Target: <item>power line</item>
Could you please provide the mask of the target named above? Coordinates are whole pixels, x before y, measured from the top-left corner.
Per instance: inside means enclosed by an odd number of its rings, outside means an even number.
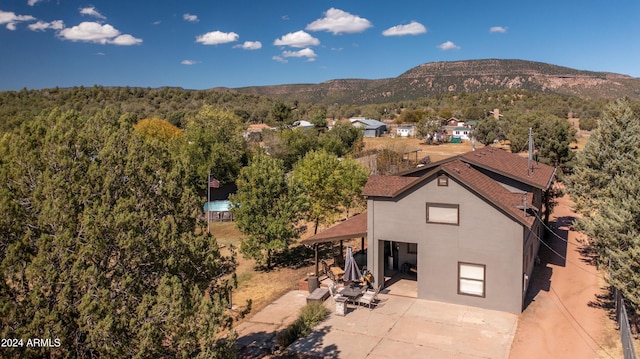
[[[606,353],[610,358],[615,358],[604,348],[591,336],[570,311],[563,302],[562,300],[553,287],[550,287],[550,290],[554,295],[571,318],[580,329],[597,345],[599,349]],[[556,251],[541,239],[533,232],[532,232],[535,237],[545,246],[552,252],[556,255],[561,258],[566,262],[571,263],[581,270],[600,279],[606,280],[605,278],[596,273],[591,272],[583,268],[579,264],[575,263],[562,255]],[[581,336],[583,340],[589,347],[596,354],[596,350],[592,348],[586,340],[586,339]],[[568,241],[563,239],[565,242],[569,243]],[[578,331],[575,327],[574,330]],[[557,237],[561,239],[563,238]]]
[[[574,262],[563,256],[551,247],[541,239],[536,234],[532,232],[533,234],[539,241],[541,243],[545,246],[552,252],[562,259],[566,262],[571,263],[576,266],[581,270],[586,272],[601,279],[606,280],[607,279],[603,277],[596,273],[591,272],[582,267],[577,263]]]
[[[550,286],[550,291],[552,292],[564,309],[575,323],[591,340],[594,344],[598,346],[598,348],[608,355],[610,358],[615,359],[607,350],[598,343],[580,323],[571,312],[564,303],[560,297],[554,289]],[[596,350],[591,347],[585,338],[581,336],[583,340],[591,350],[595,353],[597,353]],[[560,310],[563,316],[571,323],[562,310]],[[574,330],[580,334],[578,330],[574,326]]]

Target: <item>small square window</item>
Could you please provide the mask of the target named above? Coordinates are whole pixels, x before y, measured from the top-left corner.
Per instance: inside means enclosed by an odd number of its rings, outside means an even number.
[[[438,178],[437,180],[438,186],[448,186],[448,178],[445,174],[438,176]]]

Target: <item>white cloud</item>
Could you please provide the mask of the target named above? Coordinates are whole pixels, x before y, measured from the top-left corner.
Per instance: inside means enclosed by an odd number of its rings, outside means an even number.
[[[29,24],[28,27],[33,31],[44,31],[48,29],[59,30],[63,29],[64,28],[64,24],[62,20],[56,20],[51,22],[47,22],[41,21],[40,20],[35,23]]]
[[[70,28],[64,28],[58,32],[58,36],[66,40],[74,41],[89,42],[104,44],[127,45],[133,45],[141,43],[143,39],[139,39],[127,34],[122,35],[119,31],[112,26],[108,24],[103,25],[95,22],[83,22],[78,25]]]
[[[238,41],[239,35],[233,32],[226,33],[215,30],[217,31],[210,32],[200,35],[196,37],[196,42],[201,43],[205,45],[215,45]]]
[[[199,20],[197,15],[189,14],[190,13],[185,13],[184,15],[183,13],[183,18],[185,21],[192,22],[198,22]]]
[[[262,48],[262,45],[260,41],[246,41],[242,44],[232,46],[235,48],[240,48],[246,50],[256,50]]]
[[[272,59],[273,60],[283,63],[287,63],[289,61],[280,56],[273,56]]]
[[[506,27],[498,26],[494,26],[489,29],[489,32],[494,33],[505,33],[507,32],[507,28]]]
[[[309,48],[306,48],[301,50],[295,51],[284,51],[282,54],[283,57],[299,57],[297,58],[306,57],[308,61],[314,61],[317,56],[313,50]]]
[[[158,21],[155,21],[151,24],[156,25],[162,24],[160,23],[163,21],[160,20],[156,20]]]
[[[95,7],[91,6],[90,7],[82,8],[80,10],[80,14],[84,15],[91,16],[101,19],[106,19],[106,17],[96,10]]]
[[[7,12],[0,10],[0,25],[6,25],[6,28],[10,30],[16,30],[16,24],[19,22],[28,21],[32,21],[37,20],[33,16],[29,15],[17,15],[13,12]]]
[[[301,30],[293,33],[289,33],[274,41],[274,46],[288,46],[298,48],[303,48],[311,46],[316,46],[320,44],[320,41],[304,31]]]
[[[427,31],[426,27],[420,23],[412,20],[409,24],[403,25],[397,25],[383,31],[381,35],[388,36],[395,36],[412,35],[416,35],[426,33]]]
[[[371,22],[366,19],[335,8],[331,8],[325,12],[323,18],[316,20],[306,26],[306,30],[315,31],[325,31],[333,33],[335,35],[343,33],[359,33],[364,31],[372,26]]]
[[[33,6],[38,3],[44,1],[42,0],[28,0],[28,2],[27,2],[29,6]]]
[[[186,59],[181,62],[182,65],[194,65],[199,63],[198,61],[190,60]]]
[[[454,43],[450,41],[447,41],[437,46],[439,48],[444,51],[452,50],[456,50],[460,49],[460,46],[458,46]]]
[[[108,42],[111,44],[123,46],[137,45],[143,42],[143,40],[141,39],[136,38],[131,35],[127,34],[124,34],[119,36]]]

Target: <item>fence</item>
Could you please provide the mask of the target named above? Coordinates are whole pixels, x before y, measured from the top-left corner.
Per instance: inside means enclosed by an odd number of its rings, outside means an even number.
[[[622,294],[615,288],[613,288],[615,303],[616,314],[616,318],[620,328],[620,332],[621,340],[623,348],[624,355],[624,359],[637,359],[637,356],[635,350],[626,308]]]

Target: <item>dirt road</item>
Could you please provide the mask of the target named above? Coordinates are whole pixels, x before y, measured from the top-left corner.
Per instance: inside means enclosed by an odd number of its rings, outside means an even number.
[[[571,224],[576,215],[571,209],[572,203],[566,195],[559,200],[559,205],[554,210],[551,227],[558,236],[551,235],[547,247],[543,244],[540,249],[540,265],[535,267],[527,299],[528,305],[520,317],[518,327],[509,358],[515,359],[564,358],[622,358],[616,325],[610,318],[606,306],[606,285],[602,275],[581,252],[586,242],[583,236],[571,229]]]

